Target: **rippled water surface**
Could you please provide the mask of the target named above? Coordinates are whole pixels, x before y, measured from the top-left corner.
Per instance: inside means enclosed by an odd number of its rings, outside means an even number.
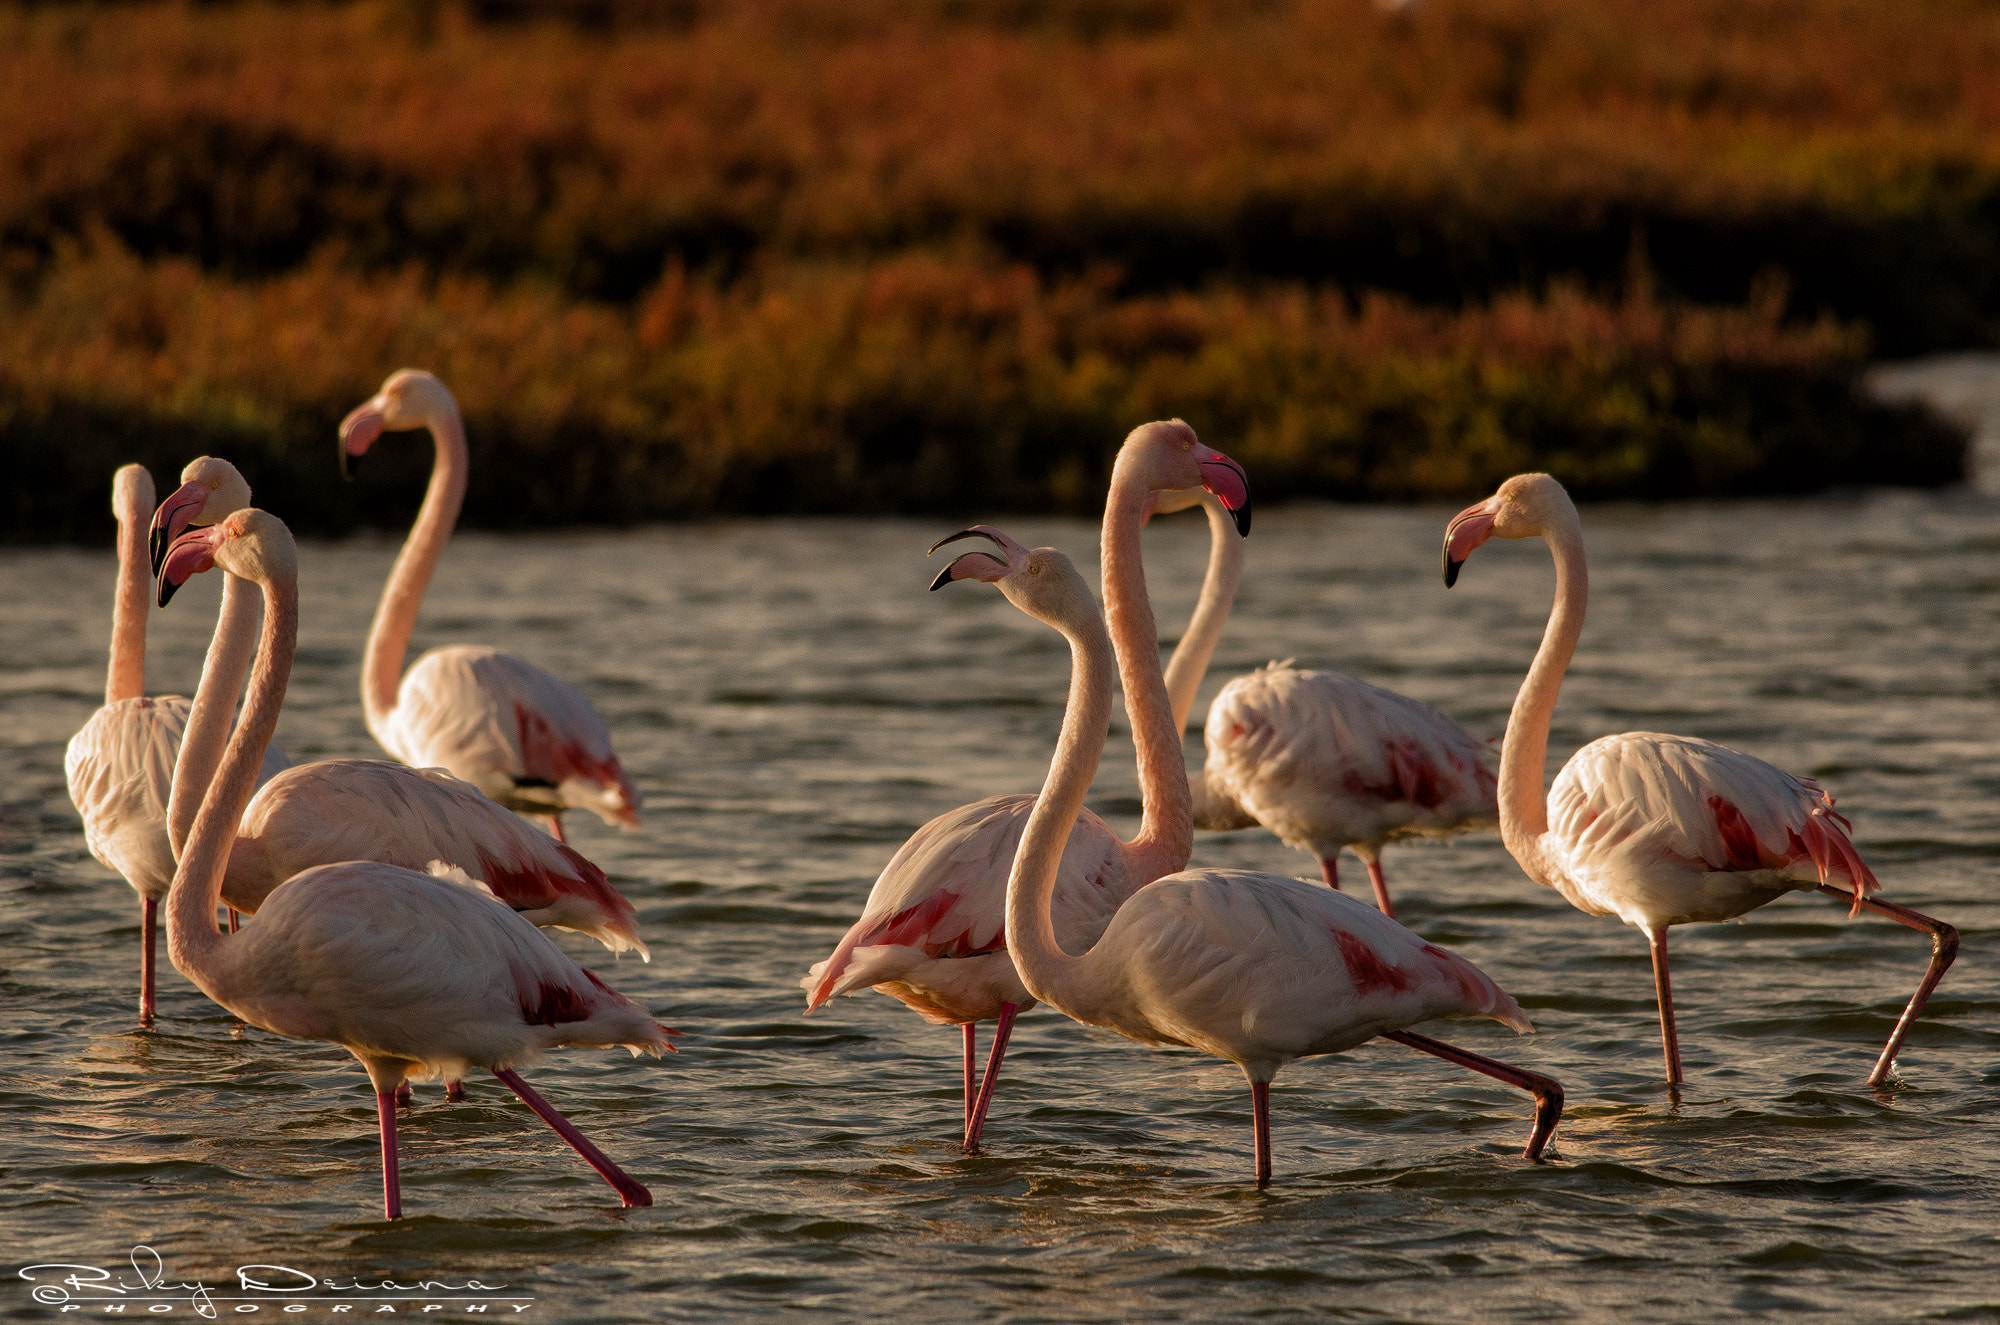
[[[1689,1082],[1676,1099],[1662,1083],[1645,941],[1527,882],[1491,835],[1388,853],[1404,922],[1477,961],[1530,1010],[1538,1035],[1467,1021],[1430,1030],[1562,1079],[1571,1107],[1546,1166],[1519,1160],[1529,1114],[1519,1093],[1386,1043],[1291,1066],[1273,1089],[1276,1185],[1252,1190],[1248,1094],[1235,1068],[1190,1052],[1151,1052],[1040,1009],[1022,1019],[979,1157],[959,1155],[958,1037],[869,992],[804,1016],[798,976],[833,945],[896,845],[928,817],[976,797],[1038,786],[1059,720],[1068,660],[1060,639],[979,585],[926,594],[936,521],[738,523],[621,533],[457,538],[429,598],[415,644],[498,643],[579,683],[606,716],[647,800],[644,831],[623,835],[574,815],[575,839],[635,902],[656,959],[648,967],[564,934],[564,947],[688,1036],[665,1062],[571,1049],[527,1074],[657,1198],[632,1212],[495,1081],[453,1107],[428,1087],[403,1123],[405,1222],[380,1223],[372,1092],[345,1051],[244,1029],[163,965],[157,1027],[135,1026],[138,907],[128,887],[89,858],[62,780],[62,747],[99,699],[113,565],[108,550],[0,551],[0,766],[5,1149],[0,1238],[13,1260],[123,1266],[135,1243],[159,1249],[169,1279],[226,1284],[240,1264],[281,1263],[329,1279],[504,1283],[535,1320],[719,1319],[794,1313],[900,1319],[1720,1319],[1787,1310],[1859,1319],[2000,1319],[2000,722],[2000,500],[1884,492],[1802,501],[1587,509],[1595,598],[1552,741],[1554,762],[1593,736],[1637,727],[1714,737],[1827,783],[1892,898],[1957,923],[1965,948],[1884,1092],[1862,1081],[1928,954],[1922,935],[1797,894],[1730,925],[1675,930],[1676,987]],[[1409,692],[1496,736],[1546,616],[1554,576],[1541,544],[1489,544],[1448,593],[1436,569],[1445,508],[1260,512],[1244,592],[1207,687],[1274,657],[1338,669]],[[301,652],[278,739],[296,758],[373,754],[356,701],[358,651],[393,541],[305,546]],[[207,575],[152,621],[149,691],[191,690],[219,588]],[[1182,515],[1147,532],[1155,594],[1169,639],[1191,603],[1206,546],[1200,520]],[[1196,862],[1311,874],[1312,861],[1254,830],[1197,839]],[[1138,809],[1121,715],[1092,804],[1129,831]],[[1094,526],[1020,519],[1010,531],[1094,564]],[[16,1280],[0,1304],[52,1320]],[[340,1319],[325,1302],[283,1318]]]

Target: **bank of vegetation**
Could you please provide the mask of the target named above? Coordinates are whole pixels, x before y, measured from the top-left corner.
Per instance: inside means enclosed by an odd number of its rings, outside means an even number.
[[[469,513],[476,520],[635,520],[722,511],[1087,509],[1110,450],[1132,421],[1177,412],[1250,464],[1262,495],[1457,498],[1530,464],[1601,496],[1793,491],[1846,482],[1949,482],[1963,467],[1963,440],[1923,415],[1868,404],[1852,385],[1867,357],[1992,342],[2000,294],[2000,12],[1978,2],[1429,0],[1393,14],[1363,0],[853,0],[377,0],[301,5],[141,2],[0,5],[0,458],[37,487],[8,486],[6,534],[95,534],[110,464],[139,455],[165,474],[202,449],[244,459],[266,501],[323,530],[407,513],[328,485],[333,423],[393,366],[431,366],[459,391],[479,458]]]

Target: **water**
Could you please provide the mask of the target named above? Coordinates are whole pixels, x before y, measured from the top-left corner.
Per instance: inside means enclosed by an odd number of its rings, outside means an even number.
[[[403,1122],[406,1222],[380,1223],[372,1094],[344,1051],[244,1029],[167,970],[156,1029],[135,1027],[137,907],[129,888],[88,858],[62,783],[61,750],[100,694],[112,567],[104,550],[0,551],[0,677],[6,1148],[0,1236],[14,1265],[63,1260],[123,1271],[132,1246],[157,1248],[169,1280],[228,1284],[239,1265],[273,1262],[344,1283],[480,1280],[496,1314],[583,1321],[772,1317],[1055,1320],[1674,1320],[1813,1310],[1866,1319],[2000,1319],[2000,727],[2000,501],[1965,492],[1587,510],[1595,599],[1553,736],[1554,761],[1600,733],[1643,727],[1717,738],[1828,783],[1892,898],[1960,925],[1964,952],[1907,1047],[1900,1089],[1871,1092],[1862,1080],[1926,960],[1922,935],[1797,894],[1734,924],[1675,930],[1676,985],[1689,1083],[1676,1100],[1663,1085],[1644,940],[1527,882],[1491,836],[1390,850],[1387,866],[1406,924],[1482,964],[1538,1021],[1533,1038],[1481,1021],[1429,1029],[1562,1079],[1571,1105],[1547,1166],[1519,1161],[1529,1110],[1519,1093],[1385,1043],[1291,1066],[1274,1088],[1275,1186],[1252,1190],[1248,1094],[1234,1068],[1189,1052],[1151,1052],[1039,1009],[1022,1020],[978,1158],[959,1155],[958,1037],[869,992],[804,1016],[798,976],[833,945],[896,844],[929,816],[984,794],[1037,786],[1058,724],[1068,659],[1059,638],[975,584],[925,593],[939,521],[749,522],[644,531],[455,540],[415,643],[495,642],[579,682],[606,716],[647,800],[644,831],[623,835],[574,815],[575,837],[638,906],[651,966],[558,940],[688,1038],[664,1063],[572,1049],[527,1073],[579,1126],[652,1188],[657,1206],[621,1213],[608,1188],[494,1081],[449,1107],[431,1086]],[[1495,735],[1540,633],[1554,578],[1540,544],[1489,544],[1448,593],[1436,569],[1446,508],[1261,511],[1241,602],[1207,687],[1273,657],[1344,670],[1412,693]],[[394,542],[305,546],[301,650],[279,739],[297,757],[373,753],[355,699],[359,645]],[[153,621],[149,690],[191,689],[219,587],[204,576]],[[1164,629],[1185,619],[1206,549],[1203,525],[1183,515],[1147,532]],[[1254,831],[1198,838],[1197,862],[1310,874],[1311,860]],[[1121,716],[1092,804],[1129,832],[1138,805]],[[1010,532],[1093,563],[1094,527],[1020,519]],[[437,1288],[359,1307],[435,1302],[456,1317],[466,1303]],[[0,1301],[20,1316],[57,1320],[16,1281]]]

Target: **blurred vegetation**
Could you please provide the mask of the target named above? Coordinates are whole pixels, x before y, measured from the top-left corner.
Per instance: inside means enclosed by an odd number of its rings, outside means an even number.
[[[1356,0],[363,0],[346,3],[0,3],[0,451],[9,467],[6,536],[96,534],[115,462],[145,457],[162,480],[203,449],[237,457],[268,502],[308,529],[397,520],[415,505],[420,447],[349,489],[329,484],[333,423],[397,365],[437,369],[465,404],[476,457],[471,520],[635,520],[713,511],[1090,508],[1110,451],[1134,421],[1176,412],[1249,464],[1261,498],[1469,496],[1515,468],[1545,466],[1594,496],[1796,491],[1839,482],[1948,482],[1962,470],[1964,440],[1923,415],[1869,405],[1851,387],[1864,356],[1993,343],[2000,309],[2000,9],[1977,1],[1428,0],[1396,14]]]

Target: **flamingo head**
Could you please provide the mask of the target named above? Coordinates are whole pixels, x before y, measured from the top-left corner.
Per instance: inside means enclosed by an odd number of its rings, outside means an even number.
[[[993,527],[980,525],[969,528],[939,541],[929,551],[965,538],[983,538],[993,543],[1003,556],[997,557],[983,550],[961,554],[931,582],[933,591],[954,580],[973,579],[997,585],[1010,602],[1032,616],[1055,625],[1072,618],[1084,603],[1095,606],[1087,584],[1068,557],[1055,548],[1029,549]]]
[[[1447,526],[1443,552],[1443,573],[1447,587],[1454,585],[1460,569],[1472,551],[1492,537],[1512,539],[1540,536],[1558,524],[1577,521],[1576,510],[1559,482],[1545,472],[1515,475],[1502,483],[1493,496],[1460,512]]]
[[[1233,517],[1240,536],[1247,536],[1251,523],[1251,498],[1246,472],[1235,460],[1201,443],[1192,428],[1182,420],[1172,419],[1143,424],[1128,434],[1115,463],[1116,470],[1136,466],[1146,489],[1153,494],[1205,490],[1213,494]],[[1195,494],[1175,505],[1162,505],[1166,498],[1155,495],[1149,506],[1148,514],[1181,509],[1199,499]]]
[[[204,456],[190,463],[182,472],[182,485],[160,504],[153,518],[150,535],[152,571],[157,577],[169,547],[190,525],[212,526],[234,512],[250,506],[252,490],[236,466],[225,460]]]
[[[158,603],[164,608],[187,579],[219,566],[228,573],[262,585],[296,577],[296,548],[292,535],[281,520],[265,511],[249,508],[230,514],[217,524],[192,529],[178,537],[167,551],[160,572]]]
[[[360,459],[383,432],[423,428],[444,417],[457,415],[458,405],[448,388],[432,373],[418,369],[402,369],[388,377],[376,394],[345,416],[339,428],[339,458],[343,479],[351,479]]]

